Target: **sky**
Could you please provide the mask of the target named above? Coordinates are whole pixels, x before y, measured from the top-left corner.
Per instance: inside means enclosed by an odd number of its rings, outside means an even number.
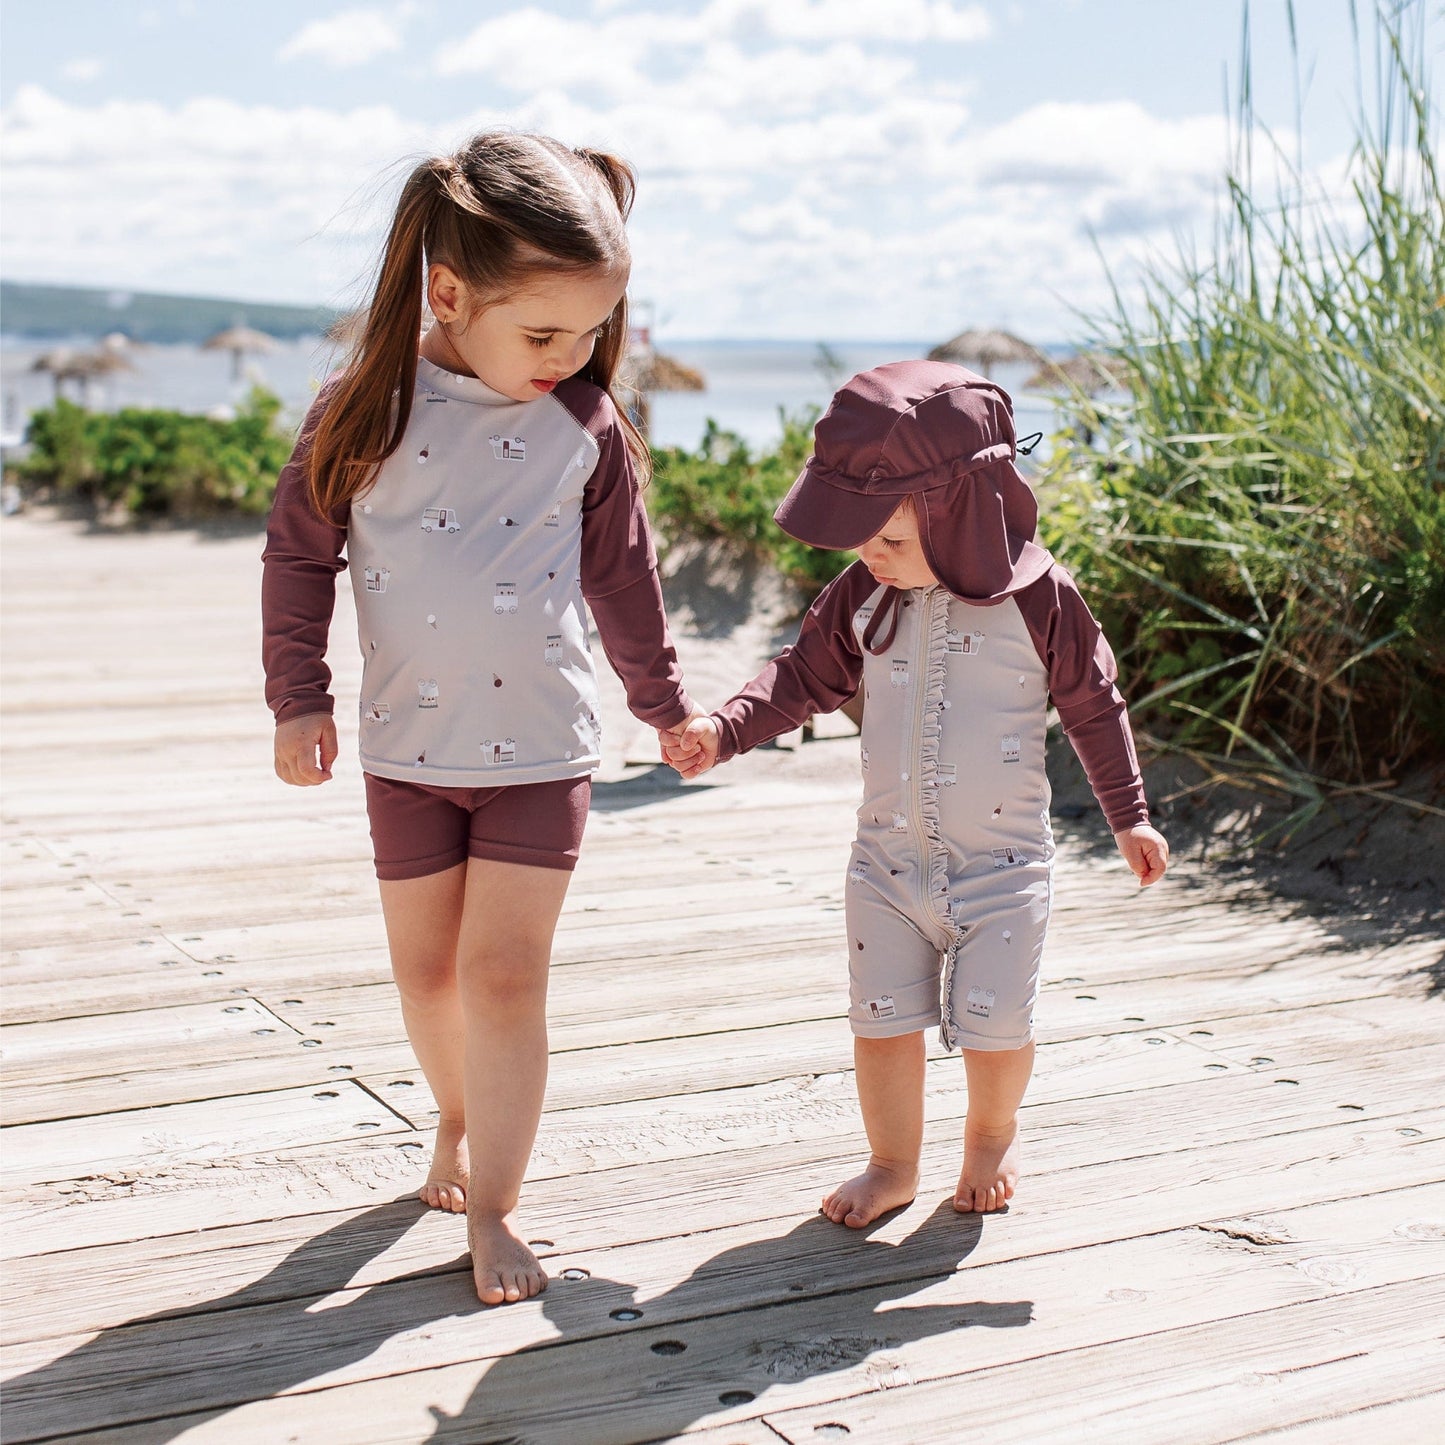
[[[639,171],[632,295],[653,305],[659,335],[692,338],[886,339],[943,336],[971,325],[1008,327],[1042,344],[1067,338],[1108,303],[1110,276],[1127,287],[1141,259],[1175,254],[1182,238],[1206,236],[1220,193],[1240,72],[1243,0],[531,0],[528,4],[425,0],[338,4],[283,0],[0,0],[0,275],[14,280],[342,306],[358,304],[406,166],[490,127],[535,129],[623,154]],[[1298,111],[1284,0],[1254,0],[1249,10],[1255,103],[1262,123],[1299,139],[1305,171],[1338,193],[1358,111],[1350,0],[1296,0],[1301,102]],[[1427,46],[1440,55],[1441,6],[1429,2]]]

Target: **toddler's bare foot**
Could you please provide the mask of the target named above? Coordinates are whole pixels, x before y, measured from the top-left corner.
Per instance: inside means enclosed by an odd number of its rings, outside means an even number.
[[[469,1160],[464,1121],[442,1118],[438,1124],[431,1167],[426,1182],[418,1191],[418,1196],[428,1207],[448,1212],[463,1213],[466,1208],[466,1190],[469,1180]]]
[[[517,1232],[513,1213],[499,1215],[474,1212],[468,1216],[468,1240],[471,1253],[475,1286],[481,1302],[488,1305],[498,1305],[532,1297],[546,1289],[547,1276],[533,1252]]]
[[[893,1164],[872,1159],[862,1173],[846,1181],[822,1200],[821,1212],[832,1221],[856,1229],[864,1227],[884,1213],[912,1202],[916,1193],[919,1177],[917,1166]]]
[[[1001,1209],[1012,1198],[1019,1171],[1018,1125],[1015,1117],[1003,1130],[989,1131],[965,1123],[963,1165],[954,1199],[954,1209],[959,1213],[990,1212]]]

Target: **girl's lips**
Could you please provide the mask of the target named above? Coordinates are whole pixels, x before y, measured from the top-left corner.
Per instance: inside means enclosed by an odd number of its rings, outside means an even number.
[[[539,390],[543,392],[550,392],[558,384],[556,379],[533,379],[531,384]]]

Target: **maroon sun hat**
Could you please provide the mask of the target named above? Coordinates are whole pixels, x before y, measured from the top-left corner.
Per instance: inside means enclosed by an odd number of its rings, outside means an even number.
[[[840,389],[815,428],[814,454],[774,514],[782,530],[807,545],[840,550],[857,548],[881,531],[906,495],[915,497],[923,552],[936,577],[955,596],[979,602],[994,601],[1036,581],[1052,564],[1051,555],[1034,541],[1038,511],[1032,491],[1015,466],[1015,432],[1010,396],[996,384],[956,365],[921,360],[892,363],[855,376]]]

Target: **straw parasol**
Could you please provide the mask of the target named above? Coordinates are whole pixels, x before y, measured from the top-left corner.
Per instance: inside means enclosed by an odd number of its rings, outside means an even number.
[[[650,426],[650,394],[661,391],[706,391],[706,380],[702,373],[657,350],[652,343],[650,324],[632,327],[618,379],[620,387],[626,396],[629,415],[645,436]]]
[[[222,350],[231,352],[233,361],[232,380],[239,380],[242,374],[243,358],[246,353],[265,354],[274,351],[277,345],[275,339],[267,334],[241,324],[237,324],[214,334],[201,344],[203,350]]]
[[[701,372],[649,347],[629,353],[624,368],[627,383],[640,392],[668,391],[675,392],[706,390],[705,378]]]
[[[986,378],[994,365],[1011,363],[1041,363],[1046,359],[1038,349],[1015,335],[1002,330],[969,328],[928,352],[928,360],[943,361],[978,369]]]
[[[1128,372],[1127,366],[1121,359],[1098,352],[1083,351],[1057,361],[1046,361],[1026,379],[1024,386],[1028,389],[1074,390],[1090,395],[1123,385]]]
[[[73,351],[68,348],[59,348],[43,353],[34,360],[29,369],[33,372],[47,372],[51,375],[57,399],[61,396],[63,384],[68,381],[77,382],[82,399],[88,399],[89,387],[94,380],[121,371],[132,371],[136,368],[121,351],[113,347],[104,346],[92,351]]]

